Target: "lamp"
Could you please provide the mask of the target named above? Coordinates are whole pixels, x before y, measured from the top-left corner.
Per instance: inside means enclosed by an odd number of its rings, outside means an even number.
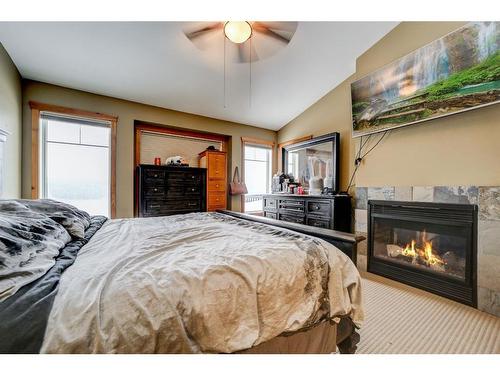
[[[252,28],[249,22],[245,21],[229,21],[224,24],[224,33],[227,38],[234,43],[238,44],[243,43],[249,39],[252,35]]]

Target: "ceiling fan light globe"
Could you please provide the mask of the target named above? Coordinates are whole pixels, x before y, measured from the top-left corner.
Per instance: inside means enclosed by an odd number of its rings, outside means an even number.
[[[252,33],[252,27],[248,22],[244,21],[229,21],[224,24],[224,33],[227,38],[232,42],[238,44],[243,43],[251,37]]]

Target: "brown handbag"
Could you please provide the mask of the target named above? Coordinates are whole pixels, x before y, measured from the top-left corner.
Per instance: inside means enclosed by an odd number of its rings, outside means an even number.
[[[232,195],[238,195],[247,194],[248,192],[246,185],[244,182],[240,182],[240,179],[238,166],[236,166],[235,169],[233,176],[232,182],[230,184],[230,189],[229,193]]]

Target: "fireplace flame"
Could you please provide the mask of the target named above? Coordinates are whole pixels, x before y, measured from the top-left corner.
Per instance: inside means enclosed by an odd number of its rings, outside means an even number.
[[[413,240],[403,248],[401,254],[408,257],[411,257],[415,260],[419,260],[423,261],[426,265],[431,266],[437,266],[444,265],[445,261],[434,252],[432,245],[432,241],[427,241],[425,232],[423,232],[422,239],[423,244],[423,248],[417,247],[415,239]]]
[[[416,242],[415,240],[411,240],[411,246],[410,244],[406,244],[405,248],[402,250],[402,254],[406,256],[415,258],[417,257],[416,246]]]

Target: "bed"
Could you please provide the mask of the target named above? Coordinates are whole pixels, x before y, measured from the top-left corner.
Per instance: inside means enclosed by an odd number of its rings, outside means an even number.
[[[364,320],[359,274],[346,252],[355,250],[356,240],[353,236],[329,231],[311,232],[311,228],[303,226],[287,227],[286,223],[231,212],[197,213],[165,217],[109,220],[99,216],[93,217],[71,206],[50,200],[2,200],[0,204],[0,353],[309,353],[354,352],[359,338],[356,330]]]

